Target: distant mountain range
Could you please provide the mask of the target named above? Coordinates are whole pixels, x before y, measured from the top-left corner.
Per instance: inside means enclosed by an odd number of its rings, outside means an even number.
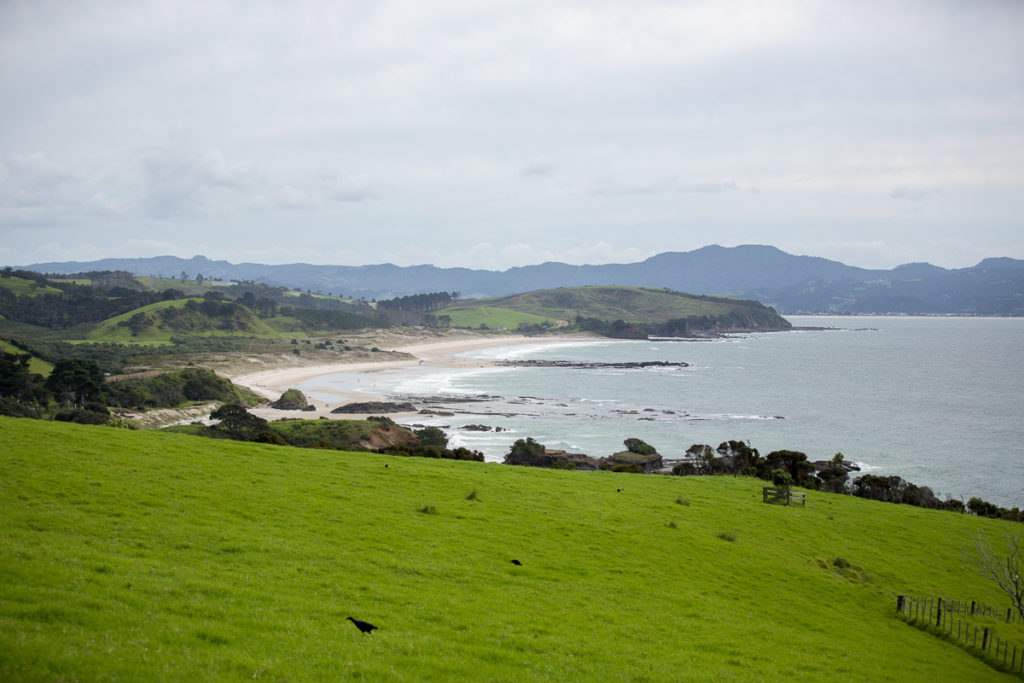
[[[688,252],[665,252],[636,263],[577,266],[554,262],[495,271],[435,267],[428,265],[401,267],[390,264],[359,266],[233,264],[197,256],[189,259],[167,256],[149,258],[105,259],[89,262],[39,263],[23,267],[42,273],[72,273],[101,270],[123,270],[138,275],[180,276],[245,280],[358,298],[377,299],[440,291],[459,292],[462,298],[501,296],[540,289],[592,285],[626,285],[670,288],[678,291],[753,299],[776,308],[782,314],[813,313],[853,314],[860,313],[952,314],[1024,316],[1024,260],[991,257],[968,269],[946,269],[925,263],[906,264],[890,270],[869,270],[818,257],[792,255],[770,246],[748,245],[729,248],[713,245]]]

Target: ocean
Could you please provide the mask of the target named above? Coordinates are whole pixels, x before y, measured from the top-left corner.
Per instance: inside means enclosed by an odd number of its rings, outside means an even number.
[[[795,326],[832,328],[738,335],[702,341],[591,341],[492,348],[470,354],[476,358],[558,360],[604,363],[639,361],[683,362],[687,367],[608,368],[488,367],[469,369],[424,368],[382,379],[372,390],[457,412],[455,416],[420,416],[404,422],[445,427],[451,445],[480,450],[489,461],[501,461],[515,439],[531,437],[548,447],[600,457],[623,449],[623,439],[635,437],[652,444],[665,458],[680,458],[692,443],[718,444],[730,439],[744,440],[764,454],[777,449],[803,450],[810,460],[830,459],[838,451],[867,473],[897,475],[917,485],[930,486],[939,497],[978,497],[1008,507],[1024,503],[1024,319],[944,317],[836,317],[786,316]],[[466,425],[484,425],[493,431],[465,430]]]

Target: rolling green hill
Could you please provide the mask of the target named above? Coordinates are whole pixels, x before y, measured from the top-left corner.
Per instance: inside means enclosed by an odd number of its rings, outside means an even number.
[[[36,296],[44,294],[61,294],[60,290],[48,285],[43,285],[34,280],[13,276],[7,277],[0,277],[0,289],[5,289],[18,296]]]
[[[0,418],[0,680],[456,680],[1008,680],[969,653],[895,618],[896,594],[941,595],[1004,604],[992,586],[960,566],[960,549],[982,528],[995,540],[1018,527],[1010,523],[809,491],[806,508],[762,504],[759,481],[740,477],[678,477],[550,470],[207,440],[189,436]],[[364,636],[345,619],[349,616],[375,623],[380,629]]]
[[[53,369],[53,364],[36,356],[32,356],[29,362],[29,371],[47,377]],[[10,354],[19,355],[25,354],[26,352],[10,343],[0,338],[0,351]]]
[[[439,311],[438,315],[447,315],[450,319],[450,324],[455,327],[471,328],[477,328],[484,324],[491,329],[498,329],[502,328],[515,329],[522,325],[530,325],[555,324],[558,319],[542,315],[515,310],[498,306],[478,305],[460,305],[446,308]]]
[[[280,335],[241,304],[230,302],[191,298],[166,301],[151,304],[108,319],[89,335],[90,341],[121,342],[164,342],[176,337],[198,334],[209,336],[275,337]]]
[[[706,331],[723,331],[743,329],[786,329],[791,326],[773,310],[757,302],[721,297],[691,295],[666,289],[612,286],[590,286],[538,290],[511,296],[479,300],[437,312],[438,316],[449,315],[454,323],[459,319],[471,327],[485,321],[485,314],[495,317],[494,310],[505,310],[551,322],[561,320],[571,324],[583,318],[609,322],[620,320],[625,323],[642,326],[651,334],[691,333]]]

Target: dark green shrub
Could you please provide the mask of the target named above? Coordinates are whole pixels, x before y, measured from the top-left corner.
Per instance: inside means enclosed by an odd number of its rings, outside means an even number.
[[[788,490],[793,482],[792,476],[787,471],[780,469],[774,469],[771,473],[771,480],[773,485],[783,490]]]
[[[642,466],[636,463],[620,463],[611,467],[612,472],[644,474],[644,470]]]
[[[288,445],[287,441],[279,435],[271,432],[261,432],[252,440],[258,443],[263,443],[275,445]]]
[[[629,452],[641,455],[651,455],[657,453],[657,451],[654,447],[639,439],[635,438],[628,438],[623,442]]]
[[[535,456],[542,456],[546,450],[544,445],[537,442],[530,436],[526,439],[518,439],[513,445],[510,450],[510,454]]]
[[[699,472],[697,465],[692,462],[681,462],[673,466],[672,470],[672,474],[676,476],[689,476],[698,474]]]
[[[96,410],[84,409],[66,409],[58,411],[54,416],[54,420],[80,424],[97,425],[106,425],[110,419],[109,412],[104,413]]]
[[[421,444],[425,446],[438,446],[442,448],[446,448],[448,444],[448,437],[442,429],[433,426],[429,426],[414,432],[419,439]]]

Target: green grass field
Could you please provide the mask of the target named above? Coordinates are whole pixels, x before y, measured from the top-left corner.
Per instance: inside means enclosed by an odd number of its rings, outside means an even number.
[[[579,316],[611,321],[619,319],[629,322],[662,322],[674,319],[727,316],[736,312],[746,312],[756,317],[777,319],[774,313],[748,301],[719,297],[690,295],[665,289],[618,286],[588,286],[538,290],[510,296],[475,300],[467,305],[441,309],[435,315],[451,315],[454,324],[461,326],[476,326],[482,321],[493,327],[489,321],[480,317],[480,311],[494,317],[519,315],[530,317],[521,319],[529,323],[562,320],[572,323]],[[502,324],[512,329],[518,325],[519,320],[509,316],[509,324]]]
[[[958,550],[983,528],[994,540],[1019,527],[1007,523],[810,491],[805,508],[762,504],[759,480],[729,477],[678,477],[546,470],[215,441],[188,436],[0,418],[0,680],[407,680],[740,680],[975,681],[1009,679],[962,650],[895,618],[897,593],[958,597],[1004,605],[997,591],[961,567]],[[344,618],[351,615],[380,626],[373,635],[363,635]],[[839,556],[853,566],[840,571],[833,562]]]
[[[479,328],[482,324],[491,329],[498,329],[505,328],[511,330],[516,330],[522,322],[529,325],[548,323],[554,324],[558,319],[499,307],[479,305],[481,306],[456,306],[443,309],[437,312],[437,316],[446,315],[451,318],[451,325],[464,328]]]
[[[27,295],[31,296],[35,296],[48,293],[51,294],[62,294],[62,291],[54,287],[46,285],[41,285],[33,280],[12,276],[13,277],[0,278],[0,288],[8,289],[16,295],[21,296]]]
[[[194,333],[200,333],[204,336],[273,338],[281,336],[253,314],[247,313],[242,321],[245,329],[237,330],[222,330],[216,328],[217,319],[213,319],[197,311],[190,311],[185,308],[186,301],[201,303],[201,298],[184,299],[164,301],[137,308],[123,314],[107,319],[89,334],[89,341],[100,342],[137,343],[168,342],[172,337],[190,334],[187,330],[173,330],[164,325],[153,325],[145,327],[138,335],[133,335],[131,330],[126,325],[133,316],[140,314],[152,316],[166,308],[176,308],[181,310],[181,317],[192,323],[197,329]]]
[[[30,372],[39,374],[44,377],[48,377],[54,366],[49,362],[33,355],[29,362],[29,368]],[[11,354],[18,355],[24,355],[26,352],[4,340],[0,340],[0,351]]]

